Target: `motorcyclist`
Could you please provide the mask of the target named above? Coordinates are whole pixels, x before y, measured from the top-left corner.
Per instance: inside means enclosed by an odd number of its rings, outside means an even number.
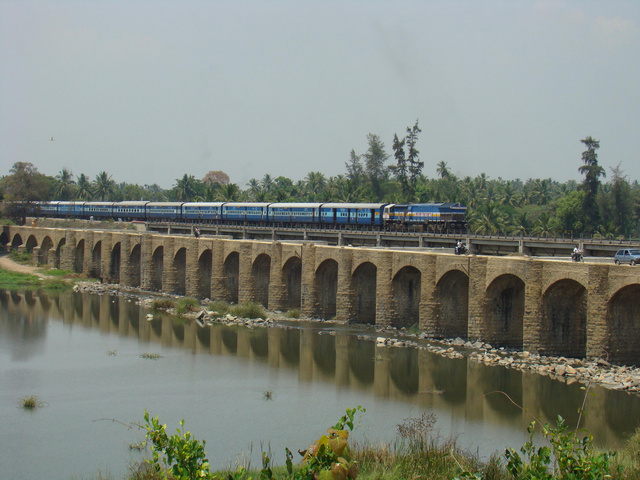
[[[573,250],[572,257],[573,260],[576,261],[580,261],[582,258],[582,251],[579,246],[580,245],[576,245]]]

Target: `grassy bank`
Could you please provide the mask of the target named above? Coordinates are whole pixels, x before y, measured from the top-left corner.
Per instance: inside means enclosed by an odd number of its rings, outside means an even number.
[[[41,278],[35,275],[15,272],[0,268],[0,289],[11,290],[34,290],[39,289],[49,291],[63,291],[73,287],[69,281],[57,277],[51,278]]]

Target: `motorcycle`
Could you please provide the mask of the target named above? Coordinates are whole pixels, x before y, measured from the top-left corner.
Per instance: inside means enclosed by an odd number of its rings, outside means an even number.
[[[467,253],[468,252],[467,248],[465,244],[460,245],[459,247],[457,244],[454,250],[454,251],[456,255],[462,255]]]
[[[572,261],[577,262],[582,262],[584,261],[583,256],[581,252],[573,252],[571,255]]]

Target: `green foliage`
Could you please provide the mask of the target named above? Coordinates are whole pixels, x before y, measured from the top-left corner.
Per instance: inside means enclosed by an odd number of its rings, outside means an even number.
[[[15,250],[11,250],[9,254],[10,259],[17,263],[24,264],[31,264],[33,259],[33,254],[25,250],[21,251]]]
[[[298,308],[293,308],[295,309],[291,309],[286,312],[285,315],[288,318],[292,318],[299,319],[301,316],[301,310]]]
[[[507,470],[515,479],[554,479],[571,480],[578,479],[593,480],[611,477],[611,469],[610,462],[615,453],[607,452],[601,453],[595,452],[592,445],[594,439],[589,433],[580,439],[576,432],[569,430],[562,417],[558,417],[556,427],[551,427],[547,423],[542,429],[542,433],[551,446],[536,447],[534,443],[535,426],[536,422],[532,422],[528,428],[530,436],[528,441],[520,449],[520,454],[512,448],[506,449]]]
[[[71,283],[67,281],[60,278],[53,278],[51,279],[44,279],[43,283],[41,288],[46,291],[57,292],[66,291],[72,287]]]
[[[146,352],[140,355],[140,357],[144,359],[150,359],[155,360],[161,358],[161,355],[156,353],[152,353]]]
[[[247,303],[239,305],[231,306],[229,308],[229,312],[231,315],[243,318],[255,319],[256,318],[266,318],[267,314],[265,309],[262,305],[252,302]]]
[[[327,430],[327,434],[322,436],[312,445],[306,451],[302,452],[303,457],[301,469],[293,475],[294,480],[338,480],[355,479],[358,474],[358,464],[351,459],[351,454],[348,443],[349,432],[345,428],[353,431],[355,414],[359,411],[363,413],[367,410],[359,406],[355,408],[348,408],[345,413],[333,427]],[[287,467],[290,475],[293,473],[290,450],[287,450]]]
[[[10,290],[31,290],[40,289],[48,291],[63,291],[71,288],[71,284],[64,280],[56,278],[50,279],[42,279],[35,275],[21,273],[0,269],[0,288]]]
[[[188,297],[184,297],[179,299],[176,305],[176,313],[181,314],[188,312],[195,311],[201,307],[200,302],[196,299]]]
[[[59,269],[55,268],[45,267],[41,269],[43,273],[48,276],[61,277],[69,276],[74,275],[74,272]]]
[[[173,435],[167,434],[166,424],[160,424],[157,416],[152,418],[145,409],[144,417],[145,443],[151,449],[152,458],[145,460],[151,471],[140,474],[138,478],[172,480],[189,480],[194,479],[217,480],[252,480],[243,467],[239,468],[236,472],[228,473],[221,477],[212,473],[205,451],[205,441],[195,439],[189,431],[184,431],[184,419],[179,424],[180,426]],[[364,412],[364,408],[359,406],[348,410],[331,429],[303,453],[302,467],[294,471],[291,451],[286,448],[286,474],[283,478],[295,480],[339,480],[356,479],[358,471],[357,463],[351,459],[348,443],[348,433],[345,429],[353,430],[355,413]],[[262,452],[262,467],[257,480],[277,479],[271,467],[271,460],[267,454]]]
[[[230,307],[228,302],[220,301],[214,301],[209,303],[208,309],[213,312],[215,312],[220,316],[224,315],[229,311],[229,307]]]
[[[30,410],[40,407],[44,406],[44,403],[39,400],[35,395],[30,395],[25,397],[20,400],[19,404],[22,408]]]
[[[175,308],[176,304],[174,301],[168,298],[159,298],[161,299],[157,299],[152,302],[151,307],[154,310],[167,310],[173,308]]]
[[[213,475],[209,469],[210,465],[206,457],[204,440],[200,441],[193,438],[189,431],[183,432],[184,420],[180,421],[180,426],[173,435],[168,435],[166,431],[166,424],[161,425],[156,417],[151,418],[146,410],[144,415],[147,443],[151,448],[152,458],[147,461],[163,479],[187,480],[198,479],[214,479]]]

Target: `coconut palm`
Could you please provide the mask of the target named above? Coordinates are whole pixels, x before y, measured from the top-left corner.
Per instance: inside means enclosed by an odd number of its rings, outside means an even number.
[[[93,188],[94,194],[100,201],[104,201],[111,198],[114,194],[115,186],[115,182],[111,178],[106,171],[101,171],[96,177]]]
[[[90,181],[85,174],[81,174],[77,177],[75,194],[75,198],[81,200],[91,200],[93,197],[93,189]]]
[[[436,173],[440,176],[441,180],[442,179],[448,178],[450,176],[450,172],[447,166],[447,162],[443,161],[440,161],[437,165]]]
[[[181,179],[177,179],[174,188],[175,197],[177,201],[181,201],[188,202],[194,199],[198,192],[198,180],[192,175],[185,174]]]
[[[505,223],[505,219],[504,215],[500,209],[500,205],[495,202],[488,202],[483,204],[476,210],[472,214],[469,222],[472,230],[476,233],[486,235],[498,234],[500,232],[504,230]]]
[[[62,200],[69,200],[75,198],[75,181],[73,180],[72,173],[69,169],[63,168],[60,172],[56,177],[56,181],[54,185],[54,194],[57,199]]]
[[[217,201],[223,201],[232,202],[240,200],[241,191],[237,184],[230,183],[222,186],[218,191],[217,196]]]

